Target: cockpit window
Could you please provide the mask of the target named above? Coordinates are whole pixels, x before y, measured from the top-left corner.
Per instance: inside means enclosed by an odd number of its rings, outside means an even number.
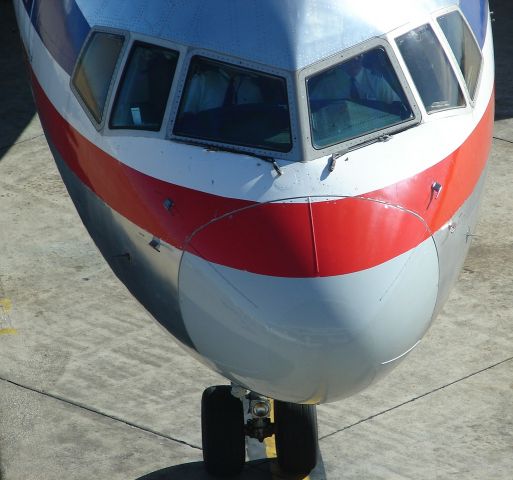
[[[165,48],[139,42],[136,42],[133,47],[120,85],[110,122],[110,128],[117,129],[136,129],[156,131],[160,130],[179,56],[178,52]]]
[[[114,71],[124,42],[124,36],[115,34],[102,32],[95,32],[90,38],[86,47],[77,65],[72,82],[75,89],[78,94],[96,122],[101,123],[107,97],[112,80]]]
[[[482,59],[480,50],[469,28],[459,12],[454,11],[438,18],[438,22],[445,35],[464,76],[469,92],[471,98],[474,99],[480,72]]]
[[[412,119],[414,115],[386,52],[383,48],[378,47],[356,56],[329,69],[307,78],[307,88],[313,147],[319,149],[400,124]]]
[[[430,25],[426,24],[415,29],[397,38],[397,44],[428,113],[453,108],[465,106],[465,100],[456,76],[442,47]]]
[[[197,139],[283,152],[289,152],[292,147],[291,132],[286,80],[280,77],[226,64],[196,55],[191,61],[185,87],[174,128],[174,135]]]

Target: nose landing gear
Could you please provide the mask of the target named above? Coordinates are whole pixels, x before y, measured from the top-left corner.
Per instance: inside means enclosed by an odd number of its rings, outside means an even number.
[[[258,439],[261,443],[265,438],[275,435],[278,461],[281,469],[287,473],[307,475],[315,466],[317,461],[318,441],[317,419],[315,406],[275,401],[274,424],[271,420],[271,401],[256,394],[237,387],[224,385],[206,388],[202,397],[202,443],[205,468],[211,474],[219,477],[236,475],[242,471],[245,461],[245,436]],[[249,402],[249,412],[251,416],[245,424],[243,402],[244,396]]]
[[[287,402],[275,401],[275,429],[276,449],[278,461],[281,469],[287,473],[298,474],[308,474],[315,466],[317,462],[318,442],[318,431],[316,409],[315,405],[296,404]]]
[[[216,476],[232,476],[241,472],[245,462],[245,438],[243,405],[240,399],[235,397],[231,393],[231,386],[222,386],[208,387],[203,393],[202,398],[201,420],[202,426],[202,440],[204,464],[208,472]]]

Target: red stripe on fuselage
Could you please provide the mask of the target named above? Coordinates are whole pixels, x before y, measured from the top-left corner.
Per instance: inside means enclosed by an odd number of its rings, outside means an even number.
[[[311,203],[259,203],[209,194],[155,179],[125,165],[86,139],[58,113],[33,75],[33,85],[39,114],[47,135],[63,159],[80,180],[113,209],[153,235],[181,249],[189,251],[217,264],[261,274],[285,277],[309,277],[338,275],[363,270],[380,264],[412,249],[446,224],[471,194],[483,171],[489,154],[493,124],[493,94],[482,120],[461,147],[434,166],[412,177],[380,190],[358,197]],[[432,195],[431,186],[435,181],[443,185],[443,189],[437,200]],[[169,212],[162,206],[167,198],[175,203]],[[424,223],[405,210],[413,211],[425,219]],[[393,208],[382,203],[402,207]]]

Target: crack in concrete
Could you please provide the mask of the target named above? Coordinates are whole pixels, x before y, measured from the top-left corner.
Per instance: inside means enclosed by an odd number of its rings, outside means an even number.
[[[499,137],[493,136],[493,137],[494,140],[498,140],[512,144],[513,144],[513,141],[511,140],[506,139]]]
[[[99,410],[76,401],[71,400],[56,394],[25,385],[19,383],[0,376],[0,380],[22,389],[33,392],[89,412],[154,435],[189,447],[198,450],[202,450],[202,448],[193,444],[165,434],[114,415],[108,414]],[[358,421],[319,438],[319,442],[344,431],[386,414],[454,385],[506,363],[513,361],[513,356],[465,376],[436,388],[418,396]]]
[[[154,435],[189,447],[198,450],[202,450],[202,448],[198,446],[163,433],[116,416],[108,414],[97,409],[86,405],[49,392],[15,382],[4,377],[0,376],[0,381],[4,382],[23,389],[58,401],[98,415],[103,417]]]
[[[446,384],[399,404],[375,414],[365,418],[319,438],[319,441],[321,441],[347,430],[388,413],[435,393],[466,380],[470,378],[490,370],[508,362],[513,361],[513,356],[487,367]]]
[[[33,137],[18,141],[13,143],[0,146],[0,153],[1,153],[6,150],[15,146],[19,145],[35,140],[44,136],[44,132],[40,134]]]

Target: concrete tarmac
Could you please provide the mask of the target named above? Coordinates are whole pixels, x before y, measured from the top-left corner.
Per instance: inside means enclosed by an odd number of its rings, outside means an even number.
[[[186,355],[128,293],[110,271],[84,229],[55,168],[32,103],[10,1],[0,0],[0,477],[4,480],[107,480],[208,479],[201,462],[200,401],[203,388],[225,381]],[[491,1],[496,16],[495,29],[497,53],[497,120],[484,203],[477,232],[462,274],[445,308],[417,349],[393,372],[380,383],[351,399],[319,407],[321,462],[310,479],[513,479],[513,196],[511,192],[513,181],[513,6],[509,0]],[[244,480],[282,478],[272,458],[272,443],[265,448],[251,443],[248,464],[240,478]]]

